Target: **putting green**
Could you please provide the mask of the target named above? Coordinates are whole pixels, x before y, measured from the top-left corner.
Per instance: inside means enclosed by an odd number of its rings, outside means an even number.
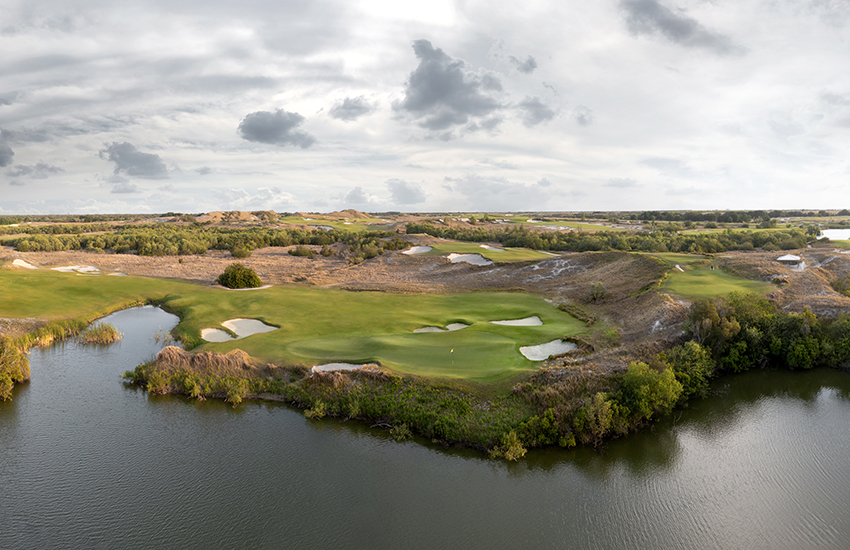
[[[675,269],[671,270],[661,286],[660,290],[688,299],[707,299],[728,294],[734,291],[766,294],[772,291],[777,287],[769,283],[747,279],[724,271],[720,268],[710,269],[709,265],[684,267],[685,271],[681,272]]]

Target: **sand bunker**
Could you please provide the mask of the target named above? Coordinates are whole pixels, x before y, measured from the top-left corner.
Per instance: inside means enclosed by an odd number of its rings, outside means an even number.
[[[37,269],[39,268],[21,259],[16,259],[11,263],[15,266],[24,268],[29,269]]]
[[[519,351],[528,359],[532,361],[542,361],[553,355],[562,354],[577,349],[577,345],[571,342],[566,342],[559,339],[550,342],[533,346],[524,346],[519,348]]]
[[[339,362],[335,362],[322,365],[313,366],[311,370],[314,372],[324,372],[339,371],[344,370],[346,371],[357,370],[367,365],[365,364],[355,364]]]
[[[100,273],[100,269],[93,266],[83,265],[77,265],[73,266],[66,266],[50,268],[55,271],[65,272],[88,273]]]
[[[677,264],[676,263],[675,268],[681,272],[684,272],[684,268],[683,270],[679,264]]]
[[[493,265],[491,260],[485,258],[479,254],[462,254],[452,253],[447,256],[452,263],[466,262],[474,265],[483,266]]]
[[[235,318],[222,322],[221,325],[230,330],[237,335],[235,338],[225,331],[215,328],[206,328],[201,330],[201,338],[209,342],[224,342],[235,339],[240,339],[255,334],[269,332],[279,329],[276,327],[268,325],[258,320],[254,319]]]
[[[419,254],[429,252],[433,248],[429,246],[415,246],[407,250],[403,251],[402,254],[409,255]]]
[[[491,324],[503,325],[508,326],[538,326],[543,325],[542,320],[537,316],[531,316],[525,318],[512,320],[492,321],[491,320]]]
[[[491,251],[505,251],[505,249],[503,248],[499,248],[483,244],[480,245],[480,247]]]
[[[442,332],[446,332],[460,330],[469,326],[471,326],[463,323],[451,323],[444,329],[438,327],[430,326],[414,329],[413,333],[425,333]]]
[[[255,319],[235,318],[223,322],[222,326],[234,332],[238,338],[243,338],[255,334],[269,332],[278,330],[278,327],[271,326],[266,324],[261,321]]]
[[[219,329],[213,328],[206,328],[201,330],[201,338],[209,342],[226,342],[235,338],[225,331]]]
[[[260,290],[270,288],[274,285],[269,284],[258,287],[250,288],[241,288],[233,289],[217,284],[213,284],[212,287],[217,288],[224,289],[230,291],[247,291]]]

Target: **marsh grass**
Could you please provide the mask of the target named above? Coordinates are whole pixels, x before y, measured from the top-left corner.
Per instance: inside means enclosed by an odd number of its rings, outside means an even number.
[[[78,341],[83,344],[92,345],[109,345],[118,341],[123,337],[123,334],[112,325],[107,323],[98,322],[90,326],[78,335]]]

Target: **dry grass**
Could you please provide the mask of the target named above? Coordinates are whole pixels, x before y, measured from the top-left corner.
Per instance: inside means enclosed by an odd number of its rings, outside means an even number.
[[[180,369],[187,370],[205,375],[210,374],[221,376],[238,376],[242,377],[248,372],[253,371],[257,368],[248,354],[241,350],[233,350],[225,354],[210,352],[203,352],[196,354],[191,353],[174,346],[169,346],[157,353],[156,364],[157,368],[165,372],[170,373]]]

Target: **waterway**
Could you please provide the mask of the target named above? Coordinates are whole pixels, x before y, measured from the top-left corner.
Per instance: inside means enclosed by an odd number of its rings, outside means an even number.
[[[151,396],[122,382],[119,375],[153,356],[160,346],[152,338],[157,329],[171,329],[177,318],[150,307],[119,312],[108,319],[126,335],[120,343],[104,349],[69,343],[31,352],[32,381],[15,389],[12,401],[0,402],[0,547],[8,549],[85,548],[121,549],[262,548],[702,548],[845,548],[850,537],[850,375],[835,371],[788,372],[763,370],[721,379],[714,387],[720,392],[642,432],[607,444],[603,449],[531,451],[519,464],[492,461],[471,450],[447,449],[422,441],[397,443],[380,430],[332,419],[312,420],[283,405],[249,401],[236,408],[218,401],[197,402],[174,396]]]

